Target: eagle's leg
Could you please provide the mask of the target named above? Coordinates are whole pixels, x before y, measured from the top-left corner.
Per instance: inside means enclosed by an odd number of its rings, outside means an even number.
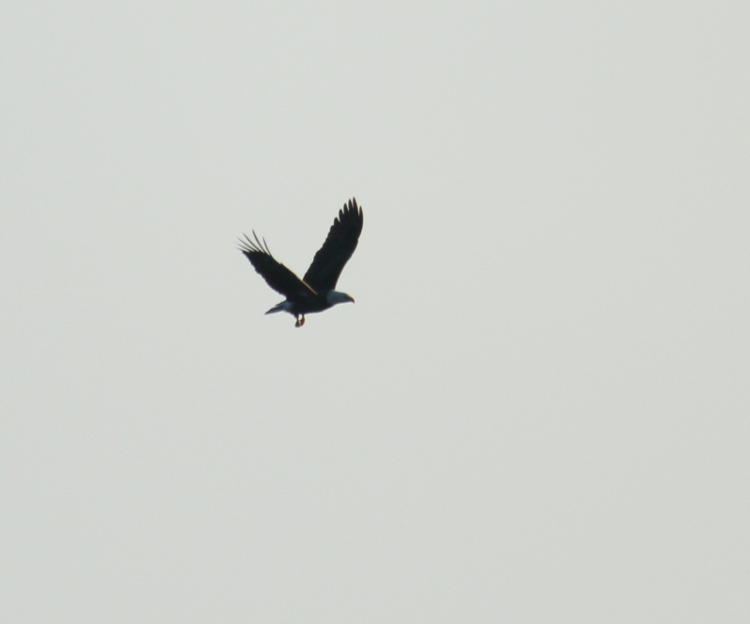
[[[305,319],[304,315],[296,315],[296,318],[295,327],[300,327],[304,325],[305,321]]]

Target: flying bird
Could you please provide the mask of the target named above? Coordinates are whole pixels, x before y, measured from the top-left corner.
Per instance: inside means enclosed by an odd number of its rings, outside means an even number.
[[[287,312],[296,317],[295,328],[304,325],[306,314],[323,311],[339,303],[354,302],[353,298],[346,293],[334,290],[342,270],[356,248],[363,225],[363,212],[353,197],[345,204],[334,221],[322,246],[316,253],[310,266],[302,279],[274,258],[264,238],[259,238],[253,229],[253,238],[245,234],[239,242],[239,248],[270,287],[285,296],[285,300],[268,310],[266,314],[277,312]]]

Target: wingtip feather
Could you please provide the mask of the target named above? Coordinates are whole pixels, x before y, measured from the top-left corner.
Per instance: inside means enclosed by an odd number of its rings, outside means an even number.
[[[261,253],[273,257],[265,238],[260,238],[254,230],[252,230],[252,239],[247,233],[243,233],[238,239],[238,246],[241,251],[246,254],[255,253]]]

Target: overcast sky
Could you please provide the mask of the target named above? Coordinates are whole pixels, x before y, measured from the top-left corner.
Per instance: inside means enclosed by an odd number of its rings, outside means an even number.
[[[745,623],[750,621],[749,232],[750,88],[747,3],[738,1],[560,2],[73,2],[4,2],[0,11],[2,81],[0,163],[2,318],[0,620],[11,623],[493,623]],[[237,235],[256,228],[284,264],[303,274],[340,207],[354,195],[365,210],[364,234],[338,285],[357,299],[293,326],[292,316],[262,314],[279,300],[235,247]]]

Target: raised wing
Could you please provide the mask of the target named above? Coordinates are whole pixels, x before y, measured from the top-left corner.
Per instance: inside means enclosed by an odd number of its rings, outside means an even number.
[[[331,228],[323,245],[315,255],[311,264],[304,277],[304,281],[318,292],[329,290],[334,288],[342,270],[356,248],[363,225],[363,212],[353,197],[340,211]]]
[[[248,259],[259,274],[263,277],[270,287],[290,299],[304,298],[316,295],[315,291],[285,266],[274,259],[264,239],[261,241],[253,230],[253,240],[246,234],[239,242],[239,249]]]

